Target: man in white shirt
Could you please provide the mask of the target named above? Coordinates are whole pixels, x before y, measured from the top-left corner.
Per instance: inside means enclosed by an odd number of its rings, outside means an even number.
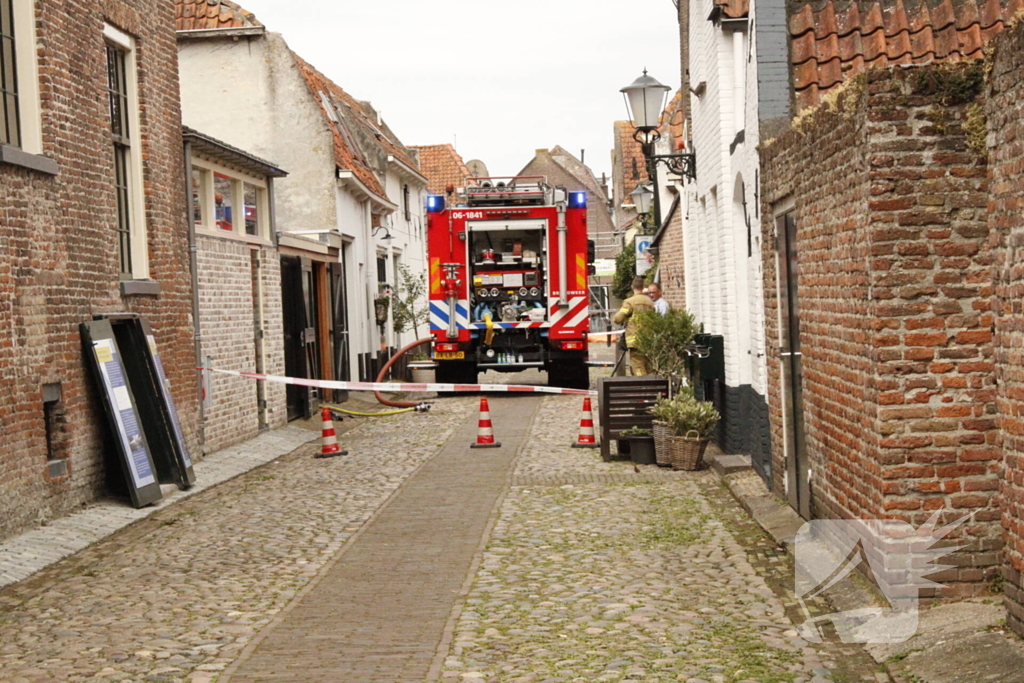
[[[661,289],[659,283],[653,283],[649,285],[649,298],[653,301],[655,310],[662,315],[666,315],[670,309],[668,302],[663,298]]]

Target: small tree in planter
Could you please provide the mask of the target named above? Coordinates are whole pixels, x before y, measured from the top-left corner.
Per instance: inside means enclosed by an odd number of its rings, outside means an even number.
[[[654,374],[669,378],[669,392],[673,394],[673,380],[683,377],[687,367],[687,348],[692,342],[697,329],[693,316],[687,310],[670,310],[664,316],[655,311],[641,311],[635,314],[637,331],[635,341],[635,349],[647,358],[648,364]]]
[[[693,398],[692,389],[687,387],[685,391],[680,391],[674,398],[660,398],[651,411],[657,419],[652,423],[658,464],[670,465],[674,469],[695,470],[700,468],[703,455],[712,434],[720,418],[719,414],[710,402],[697,401]]]
[[[415,274],[404,264],[398,264],[399,276],[394,293],[390,296],[393,313],[393,324],[395,332],[399,334],[412,330],[419,339],[418,327],[428,321],[429,313],[425,301],[426,285],[424,273]]]

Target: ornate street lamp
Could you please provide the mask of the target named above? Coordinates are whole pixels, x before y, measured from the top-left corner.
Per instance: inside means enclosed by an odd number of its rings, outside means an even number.
[[[631,84],[621,89],[626,105],[629,118],[635,128],[633,138],[640,144],[647,163],[648,176],[655,186],[653,197],[655,223],[659,228],[661,223],[660,203],[657,189],[657,164],[663,164],[670,172],[695,180],[695,154],[687,153],[660,155],[654,153],[656,143],[662,137],[659,129],[660,117],[666,105],[670,88],[648,75],[646,70]]]
[[[654,192],[649,184],[641,183],[630,194],[643,226],[647,227]]]
[[[659,82],[654,78],[648,75],[645,68],[643,74],[628,86],[621,89],[632,123],[637,133],[648,134],[657,130],[662,112],[664,111],[671,88]]]

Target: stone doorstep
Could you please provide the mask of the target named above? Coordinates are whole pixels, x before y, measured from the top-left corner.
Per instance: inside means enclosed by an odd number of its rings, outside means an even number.
[[[865,649],[877,663],[884,666],[892,680],[900,683],[1024,683],[1024,641],[1003,631],[1007,611],[1001,601],[976,598],[953,603],[942,604],[920,610],[918,632],[904,643],[866,645]],[[723,455],[713,444],[709,444],[708,459],[711,466],[748,514],[781,546],[792,556],[794,538],[804,521],[794,510],[771,494],[745,457],[746,467],[741,468],[736,456]],[[883,599],[871,585],[855,572],[852,581],[844,581],[826,594],[838,611],[883,604]]]
[[[741,472],[752,468],[751,460],[750,456],[742,455],[728,455],[717,453],[709,456],[709,463],[712,469],[721,477],[738,472]]]

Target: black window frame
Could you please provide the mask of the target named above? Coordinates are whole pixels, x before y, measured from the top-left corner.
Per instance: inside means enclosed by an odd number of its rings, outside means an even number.
[[[404,215],[406,221],[411,221],[412,216],[411,212],[410,191],[408,184],[403,184],[403,191]]]

